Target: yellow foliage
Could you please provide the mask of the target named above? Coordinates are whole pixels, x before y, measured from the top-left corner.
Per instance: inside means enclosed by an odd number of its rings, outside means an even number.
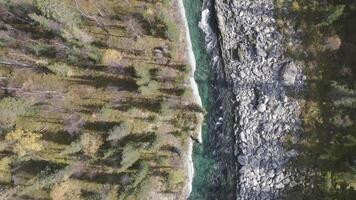
[[[173,171],[173,172],[169,174],[168,179],[169,183],[173,190],[178,185],[182,183],[183,183],[186,178],[186,177],[185,173],[181,170],[176,170],[178,171]]]
[[[10,168],[10,164],[11,160],[9,157],[5,157],[1,159],[0,162],[0,173],[3,172],[8,172]]]
[[[9,157],[5,157],[0,160],[0,182],[11,182],[11,174],[10,169],[11,159]]]
[[[117,51],[112,49],[109,49],[105,51],[102,57],[102,64],[107,65],[112,65],[118,63],[122,58],[122,57],[121,53]]]
[[[84,153],[88,155],[94,155],[99,149],[103,143],[103,139],[99,134],[89,133],[84,133],[81,137],[81,142],[83,146],[84,150]]]
[[[80,184],[79,186],[76,182],[69,180],[67,180],[67,181],[56,184],[53,188],[50,194],[51,198],[54,200],[80,200],[85,199],[81,197],[81,191]]]
[[[27,152],[31,151],[36,152],[42,150],[43,146],[40,142],[41,136],[40,134],[28,131],[25,131],[21,129],[15,129],[17,130],[11,132],[6,135],[5,140],[11,142],[15,142],[14,145],[14,152],[18,154],[20,156],[24,156]]]
[[[292,10],[296,12],[300,10],[300,7],[298,2],[297,1],[293,1],[292,6]]]
[[[317,102],[313,102],[311,101],[306,104],[304,111],[303,120],[305,125],[308,126],[313,127],[318,123],[323,123],[321,115],[321,112]]]

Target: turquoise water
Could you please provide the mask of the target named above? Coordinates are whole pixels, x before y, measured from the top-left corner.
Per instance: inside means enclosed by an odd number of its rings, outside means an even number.
[[[198,26],[199,22],[201,18],[202,6],[203,0],[184,0],[184,4],[190,32],[193,49],[195,56],[196,60],[196,64],[195,79],[198,85],[199,91],[202,101],[203,106],[207,112],[206,121],[208,121],[209,115],[209,108],[210,106],[209,97],[211,97],[210,70],[210,57],[207,52],[205,46],[204,38],[204,34]],[[207,199],[207,195],[210,188],[209,185],[208,174],[212,165],[212,161],[209,157],[207,144],[203,142],[208,140],[208,131],[207,124],[203,123],[202,132],[203,144],[194,144],[193,158],[195,171],[195,175],[193,181],[193,189],[189,200],[198,200]]]

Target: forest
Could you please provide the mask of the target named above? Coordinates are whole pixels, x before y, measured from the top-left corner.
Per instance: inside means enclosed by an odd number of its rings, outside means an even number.
[[[286,36],[286,42],[287,53],[304,66],[303,70],[307,77],[307,89],[301,97],[304,101],[302,118],[303,122],[302,137],[300,143],[287,140],[287,144],[298,149],[300,154],[291,167],[308,174],[300,178],[303,184],[289,190],[286,194],[286,199],[354,199],[356,195],[356,108],[356,17],[356,2],[352,0],[295,0],[291,1],[275,0],[278,7],[278,26]],[[296,45],[293,41],[292,34],[296,34],[300,43]]]
[[[157,199],[178,197],[183,189],[187,178],[186,161],[189,140],[196,137],[197,129],[202,119],[203,111],[200,106],[194,103],[189,83],[192,68],[186,63],[184,35],[178,26],[181,22],[177,12],[176,1],[160,0],[0,0],[0,199],[55,199],[59,200],[72,199]]]

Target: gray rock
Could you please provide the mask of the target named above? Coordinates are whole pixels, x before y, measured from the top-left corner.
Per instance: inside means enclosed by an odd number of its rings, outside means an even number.
[[[286,86],[290,86],[295,84],[296,77],[298,73],[298,69],[297,68],[294,64],[293,62],[288,62],[290,63],[285,64],[281,72],[281,75],[283,80],[283,84]]]

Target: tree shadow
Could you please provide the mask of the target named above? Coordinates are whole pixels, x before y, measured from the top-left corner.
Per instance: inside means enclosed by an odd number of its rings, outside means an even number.
[[[109,86],[112,86],[117,87],[118,92],[119,91],[126,91],[133,92],[138,90],[138,85],[137,85],[135,80],[131,78],[123,78],[112,76],[106,76],[100,75],[96,76],[92,75],[83,75],[81,76],[74,76],[70,78],[73,78],[68,81],[72,83],[73,84],[79,84],[92,86],[98,88],[105,88]]]
[[[130,109],[131,108],[138,108],[143,110],[147,110],[152,112],[156,112],[156,113],[160,112],[161,108],[162,99],[156,99],[138,98],[131,98],[125,101],[119,102],[113,107],[119,110],[126,111]]]
[[[72,176],[71,178],[76,178],[74,179],[82,180],[87,182],[91,182],[104,184],[123,185],[130,183],[133,179],[126,174],[124,173],[97,173],[94,171],[90,171],[92,172],[84,172],[78,173]],[[125,180],[128,179],[129,177],[129,180]]]
[[[71,144],[71,143],[73,140],[73,138],[68,132],[60,130],[61,131],[54,132],[50,132],[46,131],[44,135],[43,133],[42,139],[60,144],[67,145]]]
[[[100,132],[108,132],[108,131],[116,126],[118,126],[122,123],[120,122],[108,122],[100,121],[96,121],[94,122],[86,122],[86,125],[85,123],[84,128],[91,131]]]

